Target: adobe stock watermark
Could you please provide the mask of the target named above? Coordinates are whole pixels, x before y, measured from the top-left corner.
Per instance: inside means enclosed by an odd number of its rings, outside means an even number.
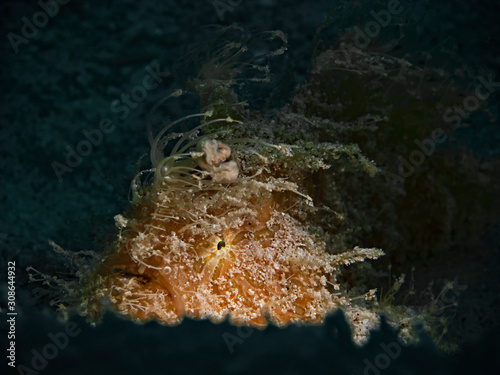
[[[363,362],[365,366],[363,371],[363,375],[379,375],[390,366],[392,362],[396,360],[401,354],[404,348],[410,346],[411,342],[407,342],[398,335],[395,341],[388,343],[381,343],[379,353],[371,360],[365,358]],[[463,285],[458,285],[457,281],[445,281],[445,286],[437,297],[436,300],[431,303],[429,310],[432,315],[441,315],[445,309],[451,306],[456,306],[460,295],[467,287]],[[417,333],[425,333],[424,328],[421,326],[416,328]]]
[[[397,15],[403,12],[404,8],[400,5],[400,1],[396,0],[390,0],[387,4],[386,10],[382,10],[375,12],[374,10],[370,11],[370,15],[372,16],[373,20],[366,23],[363,30],[357,26],[353,27],[356,34],[354,41],[355,46],[361,50],[367,47],[373,39],[379,35],[381,29],[386,27],[391,23],[393,15]],[[353,49],[349,50],[342,43],[341,49],[345,56],[347,62],[351,63],[350,53],[355,52]]]
[[[415,139],[414,143],[417,148],[413,149],[405,160],[400,154],[397,158],[399,162],[397,175],[389,171],[385,171],[385,177],[387,182],[393,191],[396,191],[398,186],[403,186],[406,178],[410,177],[423,162],[434,153],[438,145],[443,143],[449,138],[444,129],[440,128],[435,128],[429,137],[422,140]],[[448,123],[452,123],[449,130],[454,131],[462,125],[464,119],[466,119],[475,111],[479,108],[482,102],[487,100],[496,88],[500,87],[500,82],[494,82],[491,74],[487,80],[481,76],[477,79],[478,82],[473,94],[466,97],[463,101],[463,107],[456,106],[452,108],[448,108],[443,115],[444,122]]]
[[[98,127],[89,130],[85,129],[82,131],[83,139],[74,147],[66,145],[66,156],[64,162],[52,161],[51,166],[59,182],[62,182],[64,173],[70,173],[83,162],[83,159],[91,154],[94,148],[98,147],[104,139],[104,135],[112,133],[115,130],[116,126],[110,118],[104,117],[99,122]],[[117,114],[118,118],[122,121],[129,116],[130,112],[146,99],[148,92],[155,89],[170,73],[161,71],[158,63],[154,68],[148,65],[145,69],[147,73],[143,78],[141,84],[134,87],[127,93],[122,93],[119,99],[114,100],[109,107],[111,112]]]
[[[70,338],[74,338],[79,335],[82,331],[75,322],[67,321],[63,330],[56,333],[49,332],[47,335],[49,342],[45,344],[42,348],[38,350],[34,348],[31,351],[32,357],[29,365],[21,364],[17,366],[17,370],[20,375],[37,375],[41,372],[46,369],[50,361],[55,359],[59,354],[63,350],[69,345]]]
[[[392,361],[396,360],[400,355],[402,351],[402,348],[406,347],[410,345],[410,343],[406,342],[398,336],[397,340],[389,343],[388,344],[384,343],[380,343],[380,353],[375,356],[371,361],[367,358],[364,359],[365,368],[364,368],[363,375],[377,375],[381,374],[381,371],[387,369],[391,365]]]
[[[441,316],[447,307],[457,306],[459,296],[468,288],[464,285],[459,285],[456,280],[452,281],[445,280],[445,285],[437,297],[436,300],[432,302],[429,309],[430,313],[436,316]]]
[[[242,4],[244,0],[214,0],[212,3],[216,11],[220,21],[224,21],[224,15],[227,11],[232,12],[233,12],[235,8]]]
[[[233,354],[235,350],[235,346],[238,344],[243,344],[245,340],[249,338],[253,333],[256,329],[246,326],[238,326],[236,330],[236,334],[232,334],[226,331],[222,336],[230,353]]]
[[[22,23],[21,32],[22,36],[11,31],[6,35],[16,55],[19,51],[19,45],[29,43],[29,40],[35,37],[40,29],[44,27],[48,24],[50,18],[54,18],[60,11],[60,6],[69,3],[70,0],[47,0],[45,1],[41,0],[36,3],[40,6],[41,10],[36,12],[32,15],[31,20],[24,16],[21,19]]]

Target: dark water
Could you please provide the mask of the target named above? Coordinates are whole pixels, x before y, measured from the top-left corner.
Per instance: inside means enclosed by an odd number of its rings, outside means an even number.
[[[458,353],[442,354],[423,333],[418,345],[399,345],[393,330],[385,325],[373,334],[367,346],[358,348],[351,342],[349,328],[341,313],[334,314],[321,326],[270,327],[262,331],[187,319],[177,327],[165,327],[153,322],[141,326],[108,312],[98,326],[92,327],[82,318],[72,316],[67,322],[58,317],[46,296],[35,298],[37,284],[28,283],[27,266],[64,277],[64,258],[52,252],[48,240],[53,240],[66,249],[103,251],[115,235],[113,216],[123,211],[127,204],[129,185],[137,170],[146,168],[149,148],[145,124],[149,109],[168,92],[183,86],[183,81],[191,72],[175,65],[196,43],[209,44],[214,27],[236,23],[254,36],[265,30],[281,30],[288,36],[288,52],[270,62],[271,82],[262,84],[250,84],[238,92],[254,109],[271,118],[290,100],[296,87],[309,79],[318,34],[326,45],[335,44],[341,31],[357,26],[362,30],[376,18],[369,12],[387,8],[392,1],[321,1],[311,2],[266,0],[174,1],[40,1],[3,1],[0,6],[2,22],[0,146],[1,185],[0,248],[2,373],[39,374],[238,374],[242,373],[323,374],[487,374],[500,370],[499,318],[495,315],[500,304],[498,279],[471,281],[464,302],[474,314],[462,316],[467,333]],[[401,39],[400,45],[387,54],[408,59],[421,68],[431,64],[458,75],[464,66],[480,75],[498,77],[500,63],[499,28],[500,7],[495,1],[400,1],[404,12],[374,33],[373,40],[380,46]],[[488,97],[489,119],[477,118],[472,126],[456,131],[456,143],[464,145],[477,158],[496,166],[500,155],[497,92]],[[7,366],[8,330],[8,262],[15,262],[15,361],[17,369]],[[478,234],[493,255],[480,264],[486,274],[494,274],[499,264],[500,227],[497,222]],[[103,129],[102,136],[90,151],[80,144],[91,129]],[[196,98],[186,100],[171,110],[177,115],[198,109]],[[68,159],[69,149],[80,149],[82,156]],[[149,74],[148,90],[136,90]],[[255,51],[265,51],[270,46],[255,44]]]

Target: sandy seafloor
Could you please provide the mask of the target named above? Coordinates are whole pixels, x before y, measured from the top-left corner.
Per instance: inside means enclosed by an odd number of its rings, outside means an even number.
[[[129,184],[137,169],[137,160],[149,151],[145,122],[149,110],[158,99],[181,84],[169,75],[121,120],[110,110],[112,102],[139,84],[144,77],[146,67],[159,65],[163,71],[170,72],[174,62],[181,58],[189,44],[206,38],[206,25],[227,25],[236,22],[247,31],[282,30],[289,38],[288,52],[273,69],[273,81],[248,99],[254,107],[276,112],[291,97],[293,88],[307,79],[316,29],[340,1],[311,1],[243,0],[221,19],[210,0],[98,1],[70,0],[15,52],[7,36],[11,31],[22,36],[23,16],[30,20],[42,8],[34,1],[1,1],[0,8],[2,21],[0,147],[0,208],[1,332],[2,351],[0,373],[22,373],[7,366],[6,282],[8,261],[16,261],[16,364],[33,370],[33,359],[50,341],[48,334],[64,331],[66,325],[46,302],[36,301],[25,270],[29,264],[48,273],[64,261],[52,251],[47,241],[53,240],[68,250],[102,249],[114,232],[113,216],[122,212],[127,203]],[[332,315],[323,326],[295,326],[240,332],[232,325],[188,320],[175,327],[165,327],[153,322],[141,326],[108,312],[97,327],[90,326],[83,318],[72,317],[77,333],[54,357],[27,374],[238,374],[242,373],[311,374],[377,374],[377,370],[367,370],[367,361],[373,361],[380,352],[380,341],[393,333],[384,328],[376,332],[367,346],[357,349],[351,342],[346,324],[340,314]],[[415,7],[415,12],[430,12],[433,16],[421,18],[457,41],[462,58],[474,67],[483,66],[498,73],[500,58],[498,17],[500,9],[496,1],[406,1],[404,6]],[[484,329],[454,356],[442,355],[424,336],[420,344],[406,348],[380,374],[490,374],[500,370],[500,332],[498,323]],[[82,130],[96,128],[103,117],[113,118],[116,127],[91,154],[58,181],[50,163],[64,160],[67,145],[74,147],[82,140]],[[464,133],[471,149],[482,155],[499,157],[499,122],[475,134]],[[479,296],[473,293],[481,287],[472,285],[464,298],[469,304],[477,303],[477,320],[484,307],[500,303],[498,284]],[[224,340],[228,333],[241,338],[231,350]],[[344,2],[349,7],[371,10],[367,2]],[[284,76],[291,90],[277,91],[277,84]],[[489,233],[498,250],[499,233]],[[488,262],[484,267],[498,267],[498,262]],[[142,168],[147,167],[147,157],[142,160]]]

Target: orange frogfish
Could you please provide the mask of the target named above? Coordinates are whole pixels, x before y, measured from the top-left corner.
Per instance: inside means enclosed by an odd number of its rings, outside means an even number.
[[[114,245],[90,275],[83,302],[85,313],[94,321],[99,320],[106,300],[118,313],[140,322],[154,320],[167,325],[179,324],[183,318],[208,319],[216,323],[228,318],[231,323],[262,328],[269,323],[281,326],[296,322],[321,323],[327,314],[342,307],[352,319],[355,336],[364,337],[377,318],[372,312],[353,306],[347,294],[341,292],[335,277],[342,267],[354,262],[377,258],[383,254],[382,250],[357,248],[336,254],[328,252],[320,234],[308,227],[308,217],[315,214],[314,202],[298,184],[300,180],[293,173],[293,163],[301,163],[301,168],[329,168],[322,162],[301,161],[293,146],[270,144],[260,140],[236,137],[230,131],[200,136],[199,131],[206,125],[217,123],[230,124],[235,122],[230,118],[207,121],[211,113],[204,113],[201,125],[189,132],[178,134],[179,139],[167,157],[162,154],[164,143],[160,140],[170,126],[164,128],[156,138],[150,135],[154,180],[147,188],[135,181],[135,197],[129,213],[114,217],[121,233]],[[295,176],[295,181],[287,178],[287,174]]]

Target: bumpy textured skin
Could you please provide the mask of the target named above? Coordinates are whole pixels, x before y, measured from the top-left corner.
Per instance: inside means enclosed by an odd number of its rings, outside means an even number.
[[[182,189],[178,178],[173,186],[168,179],[155,182],[137,202],[126,220],[121,217],[122,230],[117,242],[92,276],[92,294],[83,301],[89,316],[97,321],[101,312],[101,300],[108,299],[117,311],[137,321],[144,322],[154,319],[165,324],[177,324],[185,317],[200,319],[208,318],[216,323],[228,317],[232,323],[264,328],[269,322],[279,326],[294,322],[321,323],[328,313],[342,306],[352,319],[355,337],[366,337],[366,330],[379,320],[374,314],[351,307],[349,298],[341,294],[335,276],[341,266],[382,255],[378,249],[359,249],[334,255],[326,251],[324,241],[310,232],[305,222],[310,204],[297,190],[297,185],[264,173],[250,178],[242,178],[229,184],[214,184],[200,188],[192,187]],[[243,164],[240,151],[239,165]],[[361,319],[360,314],[368,315]]]

